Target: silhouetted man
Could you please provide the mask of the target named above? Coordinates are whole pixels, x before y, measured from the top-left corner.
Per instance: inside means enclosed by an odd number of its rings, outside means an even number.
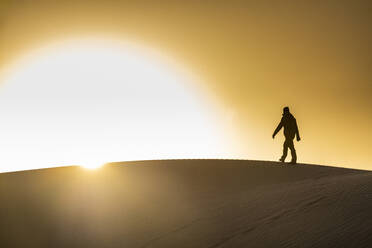
[[[292,158],[291,163],[295,164],[297,161],[297,157],[296,152],[294,146],[293,140],[295,136],[297,137],[297,141],[300,141],[300,138],[297,124],[296,120],[293,115],[289,112],[289,107],[284,107],[283,110],[283,116],[280,122],[274,132],[272,136],[274,140],[276,134],[280,131],[283,126],[284,128],[284,132],[285,140],[283,146],[283,154],[279,161],[284,162],[286,158],[288,150],[289,147],[290,149]]]

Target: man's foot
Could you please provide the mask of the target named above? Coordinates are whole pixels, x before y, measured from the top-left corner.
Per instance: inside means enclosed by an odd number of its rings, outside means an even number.
[[[284,158],[280,158],[279,160],[280,162],[284,162],[286,160]]]
[[[289,163],[291,164],[295,164],[298,163],[294,160],[293,160]]]

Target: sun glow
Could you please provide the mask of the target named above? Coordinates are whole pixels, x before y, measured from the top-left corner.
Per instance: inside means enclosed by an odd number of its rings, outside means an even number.
[[[67,165],[81,165],[92,168],[110,161],[180,158],[195,158],[220,157],[227,145],[221,126],[217,125],[216,107],[205,99],[206,95],[197,86],[197,79],[161,55],[149,49],[125,43],[106,41],[84,41],[65,42],[40,49],[26,56],[13,66],[2,81],[0,92],[0,114],[2,118],[0,129],[0,171],[9,171]]]
[[[103,166],[105,165],[102,163],[95,163],[91,162],[86,164],[80,165],[84,168],[90,170],[95,170],[102,167]]]

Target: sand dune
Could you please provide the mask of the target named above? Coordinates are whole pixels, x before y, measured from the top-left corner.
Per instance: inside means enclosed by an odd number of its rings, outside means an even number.
[[[225,160],[167,160],[165,161],[152,161],[117,163],[110,164],[96,171],[90,171],[77,167],[58,168],[0,174],[0,247],[210,247],[371,247],[372,240],[372,172],[312,165],[283,166],[277,162]]]

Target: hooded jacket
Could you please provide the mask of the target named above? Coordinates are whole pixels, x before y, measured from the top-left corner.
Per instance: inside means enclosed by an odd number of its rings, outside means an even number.
[[[283,126],[284,128],[284,135],[286,139],[294,139],[294,138],[296,135],[298,139],[300,137],[296,120],[292,114],[288,112],[289,113],[284,113],[282,117],[280,122],[274,132],[274,136],[280,131]]]

